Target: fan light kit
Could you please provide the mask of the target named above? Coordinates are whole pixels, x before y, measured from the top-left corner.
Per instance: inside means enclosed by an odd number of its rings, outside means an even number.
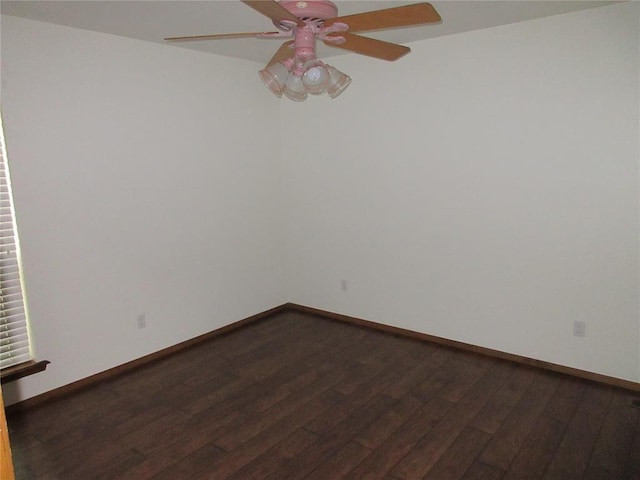
[[[305,101],[309,94],[318,95],[325,93],[334,99],[351,84],[351,78],[337,69],[319,60],[316,54],[316,39],[321,40],[326,45],[351,51],[360,54],[389,61],[395,61],[410,52],[409,47],[361,36],[354,33],[436,23],[442,20],[431,4],[421,3],[339,17],[336,5],[329,0],[302,1],[282,0],[241,0],[245,4],[271,19],[278,31],[205,35],[164,38],[172,42],[242,38],[275,39],[294,38],[283,43],[263,70],[259,71],[259,77],[267,88],[278,97],[284,96],[295,101]]]

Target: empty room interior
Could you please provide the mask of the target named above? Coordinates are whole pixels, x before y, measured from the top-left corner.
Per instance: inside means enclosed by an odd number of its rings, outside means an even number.
[[[33,357],[50,362],[45,370],[2,384],[17,479],[275,478],[362,479],[640,478],[640,157],[640,2],[432,2],[442,22],[379,33],[377,38],[406,45],[412,52],[394,62],[324,46],[321,57],[353,80],[341,96],[311,95],[301,103],[272,95],[257,76],[283,41],[251,38],[170,43],[162,37],[272,29],[272,22],[242,2],[1,2],[1,114],[14,204]],[[179,418],[201,443],[167,453],[147,438],[163,438]],[[302,394],[313,404],[293,430],[246,430],[250,422],[293,421],[282,409],[304,404]],[[335,1],[340,14],[409,5],[396,1]],[[441,420],[459,408],[470,418],[445,432]],[[572,451],[573,463],[561,464],[572,436],[593,439]],[[208,441],[201,427],[217,410],[221,423]],[[500,406],[491,410],[491,393],[503,389],[512,393]],[[394,435],[407,435],[413,423],[413,443],[392,448]],[[127,408],[130,395],[140,401],[143,390],[152,395],[143,406]],[[584,431],[572,426],[583,410],[592,423]],[[103,402],[121,415],[91,414]],[[103,429],[119,432],[106,449]],[[372,439],[373,425],[385,425],[385,435]]]

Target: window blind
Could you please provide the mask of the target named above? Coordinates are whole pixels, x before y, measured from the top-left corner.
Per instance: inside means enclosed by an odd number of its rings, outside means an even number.
[[[19,249],[8,166],[2,125],[0,119],[0,150],[1,154],[0,163],[0,369],[8,367],[32,360],[30,341],[22,284]]]

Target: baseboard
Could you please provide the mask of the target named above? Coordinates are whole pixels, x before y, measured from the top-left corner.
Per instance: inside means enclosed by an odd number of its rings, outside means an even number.
[[[99,383],[129,372],[197,345],[210,341],[215,338],[289,309],[288,305],[279,306],[246,318],[183,342],[139,358],[85,378],[5,407],[7,415],[34,408],[51,401],[59,399]]]
[[[578,369],[505,352],[452,340],[427,334],[375,322],[319,309],[291,303],[282,306],[288,309],[318,316],[329,319],[374,329],[399,336],[403,336],[425,341],[510,361],[597,382],[608,385],[634,391],[640,391],[640,383]]]
[[[292,303],[286,303],[183,342],[58,388],[5,407],[7,415],[34,408],[48,402],[56,400],[101,382],[129,372],[192,347],[212,340],[220,336],[280,313],[288,311],[295,311],[313,315],[323,318],[373,329],[395,335],[407,337],[510,361],[572,376],[620,388],[640,392],[640,383],[617,378],[509,353],[478,346],[359,318]]]

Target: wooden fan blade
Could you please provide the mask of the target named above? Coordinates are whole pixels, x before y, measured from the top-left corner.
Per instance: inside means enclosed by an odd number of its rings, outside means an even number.
[[[266,67],[268,68],[270,66],[277,63],[282,62],[293,56],[294,51],[291,47],[296,41],[292,40],[283,43],[269,62]]]
[[[277,24],[280,24],[283,20],[287,20],[297,24],[297,25],[301,27],[305,26],[305,23],[287,10],[275,1],[273,0],[241,0],[241,1],[260,13],[268,17]]]
[[[338,44],[325,40],[324,43],[329,46],[352,51],[359,54],[389,61],[394,61],[409,53],[411,48],[401,45],[382,41],[345,32],[342,32],[337,36],[345,38],[345,43]]]
[[[327,27],[337,22],[344,23],[349,26],[349,32],[360,32],[402,27],[416,25],[441,22],[441,17],[430,3],[419,3],[411,5],[380,10],[329,19],[325,21],[324,26]]]
[[[182,41],[205,40],[227,39],[246,38],[253,38],[257,37],[261,35],[276,35],[280,32],[248,32],[244,33],[217,34],[207,35],[186,36],[178,37],[172,37],[164,38],[164,40],[169,41]]]

